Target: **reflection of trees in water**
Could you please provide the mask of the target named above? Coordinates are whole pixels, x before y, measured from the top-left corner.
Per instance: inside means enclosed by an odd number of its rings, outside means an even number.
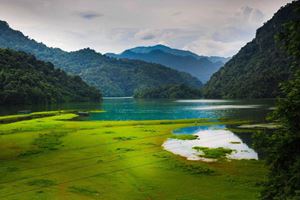
[[[238,132],[234,130],[238,128],[236,125],[227,125],[227,128],[233,132],[236,135],[246,144],[251,148],[255,150],[258,154],[259,159],[261,159],[265,157],[265,155],[263,153],[253,146],[254,142],[253,137],[255,133],[253,130],[241,129],[240,127]],[[274,130],[266,129],[258,129],[256,130],[264,133],[267,134]]]

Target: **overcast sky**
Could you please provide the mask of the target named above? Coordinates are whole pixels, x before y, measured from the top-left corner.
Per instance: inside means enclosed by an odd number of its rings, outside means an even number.
[[[201,55],[233,56],[241,47],[254,38],[256,29],[273,16],[276,11],[291,0],[0,0],[0,19],[8,22],[12,28],[17,29],[32,38],[49,46],[61,48],[70,51],[88,47],[92,48],[101,53],[112,52],[118,53],[126,49],[138,46],[164,44],[176,48],[190,50]]]

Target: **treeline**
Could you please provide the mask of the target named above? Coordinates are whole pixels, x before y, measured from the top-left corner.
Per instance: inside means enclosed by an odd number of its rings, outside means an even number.
[[[5,105],[30,104],[44,104],[68,102],[97,101],[101,101],[101,95],[99,91],[83,82],[81,78],[77,76],[70,76],[60,69],[55,69],[52,63],[37,60],[35,57],[22,52],[18,52],[6,49],[0,49],[0,104]]]
[[[174,85],[167,85],[159,87],[153,88],[148,88],[137,90],[134,95],[134,98],[153,99],[190,99],[199,98],[202,96],[200,90],[200,89],[193,88],[188,86],[184,84],[176,84]]]

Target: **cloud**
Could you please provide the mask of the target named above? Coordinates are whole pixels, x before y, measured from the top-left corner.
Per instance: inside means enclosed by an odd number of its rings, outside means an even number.
[[[172,29],[141,29],[135,33],[134,38],[140,40],[146,40],[158,41],[163,40],[167,38],[174,37],[176,37],[176,33],[180,32],[178,31],[180,30]]]
[[[156,30],[152,30],[146,29],[147,30],[142,30],[137,32],[134,37],[138,39],[145,40],[151,40],[156,38],[160,36],[161,35],[160,31]]]
[[[251,32],[253,31],[249,32],[250,31],[246,28],[242,27],[237,27],[231,26],[229,27],[224,27],[217,31],[212,34],[212,39],[214,39],[216,41],[225,42],[229,42],[245,40],[249,40],[249,37],[250,39],[253,33]]]
[[[209,40],[211,44],[213,40],[215,45],[220,46],[226,43],[229,47],[236,48],[235,51],[242,47],[237,44],[243,44],[247,41],[250,41],[254,36],[257,28],[261,26],[263,22],[265,17],[263,13],[258,9],[253,8],[248,6],[244,6],[239,9],[230,17],[229,16],[229,20],[225,21],[223,25],[218,28],[218,30],[212,33]],[[228,49],[227,47],[222,49]]]
[[[177,12],[174,12],[170,15],[172,16],[176,16],[174,17],[181,15],[183,13],[180,11],[175,11]]]
[[[222,56],[226,57],[230,55],[235,55],[238,51],[246,42],[240,41],[236,41],[228,43],[228,42],[217,41],[212,39],[207,38],[203,38],[192,42],[184,47],[184,49],[192,51],[201,55],[205,55],[209,56],[213,55],[218,56]]]
[[[187,48],[199,54],[212,55],[222,55],[231,56],[255,36],[256,29],[260,27],[266,19],[270,18],[280,7],[293,0],[253,0],[249,1],[235,0],[213,0],[209,1],[197,0],[184,1],[180,0],[162,0],[148,1],[132,0],[128,1],[112,0],[107,1],[91,0],[1,0],[0,19],[7,21],[14,28],[20,30],[25,34],[52,47],[59,47],[66,50],[74,50],[90,46],[100,52],[119,52],[134,46],[154,45],[158,43],[162,43],[175,48]]]
[[[84,19],[88,20],[92,20],[92,19],[101,17],[105,16],[103,14],[92,11],[86,11],[84,12],[78,12],[77,15]]]
[[[243,6],[236,12],[232,19],[234,23],[236,23],[242,25],[256,25],[261,24],[264,20],[265,16],[261,10],[253,8],[249,6]]]

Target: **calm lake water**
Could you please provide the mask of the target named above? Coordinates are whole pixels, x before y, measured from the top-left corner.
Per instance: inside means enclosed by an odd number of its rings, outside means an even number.
[[[140,120],[163,119],[178,119],[201,118],[207,118],[214,119],[221,118],[244,119],[249,119],[257,121],[263,121],[268,113],[269,113],[274,106],[275,101],[270,99],[258,100],[202,100],[204,99],[196,100],[136,100],[132,98],[107,98],[101,103],[87,103],[67,104],[47,106],[22,106],[0,107],[0,115],[15,114],[21,110],[42,111],[49,110],[66,109],[89,110],[102,109],[107,112],[101,113],[93,113],[84,120]]]

